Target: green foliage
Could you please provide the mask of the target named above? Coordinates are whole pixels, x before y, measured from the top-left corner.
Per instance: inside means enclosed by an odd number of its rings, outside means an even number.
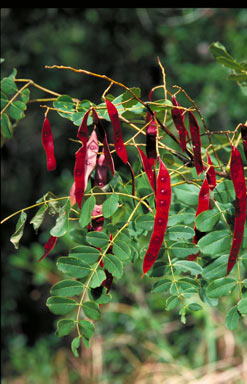
[[[145,279],[135,284],[141,284],[148,280],[152,281],[152,294],[163,294],[166,311],[175,311],[184,325],[189,315],[198,313],[218,304],[218,299],[231,294],[239,286],[239,295],[235,305],[226,313],[226,327],[233,331],[240,322],[245,320],[246,310],[246,277],[246,257],[247,243],[245,235],[236,265],[232,274],[235,278],[226,277],[227,262],[233,238],[233,225],[235,217],[235,190],[224,162],[218,154],[223,151],[223,159],[229,158],[230,146],[235,139],[235,130],[226,133],[232,137],[231,142],[227,140],[220,145],[217,139],[212,139],[196,105],[182,88],[178,87],[177,99],[184,93],[194,112],[199,112],[201,135],[207,137],[208,143],[202,142],[202,157],[205,165],[207,165],[205,148],[208,147],[217,172],[217,185],[214,191],[210,191],[211,208],[196,215],[198,197],[203,179],[195,173],[191,140],[187,144],[189,149],[182,154],[178,141],[173,139],[178,135],[171,116],[172,104],[170,98],[174,93],[168,90],[166,98],[145,102],[141,98],[141,89],[136,87],[129,88],[105,76],[86,71],[89,75],[99,77],[126,90],[116,96],[106,95],[117,108],[122,126],[126,129],[125,144],[131,154],[131,162],[135,174],[133,180],[129,176],[129,169],[120,163],[110,140],[111,152],[118,167],[115,176],[107,174],[108,180],[101,189],[93,186],[96,170],[92,172],[85,193],[81,210],[74,205],[70,190],[66,190],[66,196],[58,199],[53,193],[48,192],[32,206],[21,211],[11,242],[18,248],[27,218],[26,210],[37,208],[36,212],[30,221],[36,233],[41,230],[43,222],[51,215],[55,221],[49,231],[50,235],[57,238],[67,238],[70,245],[67,255],[58,256],[56,264],[61,280],[52,285],[46,304],[52,314],[63,317],[57,321],[57,334],[59,338],[73,334],[71,349],[75,357],[80,356],[78,351],[82,341],[87,349],[94,334],[94,322],[99,320],[101,316],[100,306],[110,302],[112,297],[109,293],[113,282],[117,285],[123,278],[130,265],[140,265],[148,247],[154,226],[158,192],[154,195],[142,166],[136,148],[142,146],[146,123],[147,111],[155,111],[154,119],[160,130],[156,145],[161,159],[166,163],[172,181],[172,199],[165,237],[156,262],[147,273]],[[49,113],[54,109],[61,118],[70,121],[78,129],[88,108],[96,108],[103,126],[111,126],[103,96],[99,105],[87,100],[76,100],[68,95],[59,95],[52,103],[52,107],[46,107]],[[16,121],[24,117],[22,108],[22,113],[13,113],[11,108],[18,109],[23,101],[17,100],[17,96],[28,102],[16,86],[16,80],[13,76],[3,79],[3,107]],[[228,79],[233,80],[233,75],[238,76],[238,82],[242,88],[246,86],[244,77],[239,78],[239,73],[245,71],[245,64],[236,62],[228,53],[222,44],[216,43],[211,46],[211,50],[219,63],[231,68],[234,72]],[[101,205],[103,222],[102,228],[94,230],[95,221],[98,217],[92,215],[96,204]],[[90,130],[96,129],[93,117],[90,113],[88,123]],[[158,174],[158,160],[154,166],[154,173]],[[201,231],[200,238],[195,241],[197,231]],[[7,101],[6,95],[11,95],[12,99]],[[188,107],[181,107],[186,114]],[[188,259],[190,255],[195,256],[194,260]],[[56,67],[60,69],[78,70]],[[110,139],[115,135],[111,132]]]

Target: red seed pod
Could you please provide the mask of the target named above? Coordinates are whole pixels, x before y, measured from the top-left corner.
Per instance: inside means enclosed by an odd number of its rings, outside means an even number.
[[[155,174],[153,169],[152,168],[152,161],[150,161],[142,150],[138,147],[137,148],[141,157],[142,162],[144,170],[148,178],[150,184],[155,194]]]
[[[210,156],[207,151],[207,162],[209,165],[209,166],[206,172],[207,177],[209,185],[210,190],[214,190],[214,189],[216,186],[216,174],[215,169],[211,160]]]
[[[93,116],[94,122],[97,128],[100,135],[100,138],[103,143],[105,159],[105,161],[113,175],[115,175],[115,168],[112,156],[110,150],[109,146],[106,132],[104,128],[101,123],[97,113],[95,109],[93,109]]]
[[[97,160],[97,156],[99,148],[97,136],[95,129],[88,140],[86,149],[85,166],[85,175],[84,173],[85,181],[85,189],[86,189],[88,182],[89,177],[96,165]]]
[[[186,136],[189,141],[189,136],[186,128],[184,122],[184,116],[179,108],[172,108],[171,115],[172,113],[172,118],[175,126],[179,134],[180,144],[181,147],[184,152],[186,149]],[[172,98],[172,102],[174,106],[180,106],[177,100],[176,99],[174,95]]]
[[[157,135],[157,125],[154,116],[148,111],[146,114],[146,123],[150,122],[146,129],[146,149],[147,157],[152,160],[152,162],[153,164],[157,157],[156,141]]]
[[[157,258],[160,249],[162,245],[167,225],[170,205],[171,203],[171,183],[169,173],[165,165],[159,157],[160,166],[157,179],[156,198],[156,213],[154,223],[154,227],[153,231],[147,251],[144,257],[143,268],[143,273],[142,277],[146,274],[153,265]]]
[[[241,133],[243,144],[244,151],[246,159],[247,161],[247,125],[243,124],[241,124]]]
[[[45,117],[42,129],[42,135],[41,133],[42,140],[42,144],[46,154],[47,162],[47,167],[48,171],[52,171],[56,169],[56,161],[54,153],[54,145],[52,132],[49,121],[47,117]]]
[[[195,217],[201,213],[209,209],[210,207],[210,200],[209,185],[208,180],[206,175],[205,177],[199,193],[197,210],[196,213]],[[194,227],[195,235],[193,239],[193,243],[197,245],[198,240],[205,234],[201,232],[196,228],[195,224]],[[199,256],[200,252],[200,251],[196,254],[192,254],[188,256],[187,255],[187,260],[193,261],[194,260]]]
[[[114,104],[109,101],[109,100],[105,98],[105,102],[107,107],[108,113],[112,123],[113,129],[113,140],[115,148],[116,151],[118,155],[126,165],[128,161],[128,157],[126,149],[124,143],[121,130],[119,117],[117,109]]]
[[[234,228],[233,239],[229,257],[228,260],[227,271],[226,275],[228,275],[232,269],[236,262],[241,246],[243,238],[246,219],[246,187],[244,171],[243,164],[240,152],[238,150],[235,146],[232,146],[231,160],[230,164],[230,168],[231,176],[235,191],[236,195],[235,206],[235,215]]]
[[[188,112],[189,120],[189,124],[192,142],[193,147],[194,159],[195,166],[197,174],[198,175],[200,175],[203,171],[203,165],[201,155],[201,147],[200,130],[199,126],[195,117],[191,111]]]
[[[82,198],[83,198],[85,187],[85,168],[86,148],[83,146],[79,148],[75,155],[74,180],[75,184],[75,189],[74,193],[76,201],[80,209],[81,209]]]
[[[53,249],[55,246],[57,241],[57,237],[53,236],[50,236],[49,240],[47,242],[44,246],[44,253],[40,259],[37,261],[39,262],[45,258]]]
[[[88,116],[90,112],[90,108],[84,115],[82,122],[79,128],[77,133],[77,137],[81,140],[84,145],[87,143],[88,132],[88,128],[87,124]]]
[[[77,133],[77,137],[81,140],[82,144],[82,145],[76,153],[75,156],[74,179],[75,184],[74,191],[74,195],[79,208],[81,208],[82,199],[84,194],[85,186],[85,162],[87,150],[87,143],[88,131],[87,122],[90,109],[85,113],[85,114],[82,121]]]

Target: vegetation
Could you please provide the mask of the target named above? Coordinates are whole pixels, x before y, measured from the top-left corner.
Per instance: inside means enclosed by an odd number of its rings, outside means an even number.
[[[36,9],[27,11],[30,25],[26,25],[20,43],[23,53],[13,58],[10,48],[3,47],[1,117],[3,168],[3,194],[2,225],[4,229],[3,282],[4,382],[8,383],[16,376],[25,383],[58,382],[149,382],[151,372],[156,372],[153,382],[196,382],[205,377],[216,382],[225,376],[227,383],[244,382],[246,373],[244,367],[246,316],[246,227],[239,252],[233,251],[233,234],[244,226],[237,224],[238,209],[246,199],[236,187],[240,179],[233,180],[233,158],[236,147],[246,171],[245,138],[246,113],[243,106],[246,101],[246,67],[242,47],[247,38],[243,30],[246,20],[246,10],[229,10],[207,9],[144,9],[88,9],[80,10],[84,24],[74,9]],[[82,127],[87,127],[89,136],[95,131],[100,139],[98,153],[106,154],[107,148],[99,121],[106,130],[116,173],[108,169],[106,183],[99,185],[100,167],[94,162],[81,206],[73,172],[77,159],[74,154],[80,148]],[[157,259],[146,269],[147,249],[156,232],[154,224],[158,219],[162,161],[168,171],[171,182],[171,200],[165,237]],[[46,159],[40,138],[44,117],[49,118],[53,132],[57,167],[51,172],[47,172]],[[193,131],[187,116],[195,115],[199,123],[202,161],[202,170],[198,172]],[[182,148],[182,139],[174,120],[173,111],[182,111],[188,133],[186,148]],[[10,42],[15,31],[7,32],[16,16],[15,9],[3,9],[4,31]],[[121,148],[127,148],[128,159],[121,157],[115,139],[121,135],[110,106],[117,107],[123,138]],[[157,191],[153,189],[140,152],[141,147],[151,161],[151,170],[156,173]],[[23,65],[25,55],[28,64],[32,53],[37,59],[37,52],[42,52],[42,75],[37,77],[38,70]],[[148,123],[154,124],[157,135],[154,155],[148,141]],[[53,246],[42,248],[51,235],[58,241]],[[23,50],[24,38],[29,36],[30,50]],[[207,199],[207,208],[200,208],[200,195]],[[234,270],[230,270],[229,253],[234,256]],[[212,185],[210,171],[216,171],[216,184]],[[83,51],[89,54],[81,59],[80,42],[84,42]],[[214,22],[210,32],[204,32],[210,20]],[[149,38],[142,40],[141,30],[147,31]],[[103,210],[98,215],[94,213],[95,204]],[[98,59],[109,54],[110,62]],[[174,95],[179,102],[179,109],[174,106]],[[59,60],[64,65],[54,65],[54,58]],[[217,27],[220,20],[224,20],[224,28]],[[207,183],[211,194],[203,192]],[[44,19],[54,20],[54,25],[46,23]],[[241,190],[246,189],[243,175]],[[51,38],[50,44],[45,44],[48,34]],[[118,23],[112,22],[118,12]],[[127,70],[137,65],[138,71]],[[102,225],[97,221],[100,217],[104,220]],[[71,187],[75,181],[75,195]],[[240,212],[240,221],[246,219]],[[48,160],[49,154],[43,140]],[[208,153],[212,160],[210,168]],[[111,41],[117,48],[108,45]]]

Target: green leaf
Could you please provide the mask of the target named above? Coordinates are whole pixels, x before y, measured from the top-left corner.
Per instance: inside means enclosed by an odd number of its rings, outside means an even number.
[[[90,282],[90,287],[93,288],[99,287],[106,278],[105,272],[101,269],[98,268],[95,272]]]
[[[207,288],[207,293],[208,297],[213,298],[217,298],[228,295],[230,294],[232,290],[235,286],[236,282],[235,280],[231,278],[227,278],[223,277],[224,278],[220,278],[211,282]]]
[[[234,186],[231,180],[224,180],[224,181],[218,184],[214,190],[214,198],[219,202],[223,204],[225,204],[233,202],[235,198],[235,193]]]
[[[57,327],[56,334],[58,337],[62,337],[67,335],[72,331],[76,324],[74,320],[70,319],[62,319],[57,322]]]
[[[177,306],[179,302],[179,298],[176,296],[170,296],[166,301],[166,310],[168,311],[173,309]]]
[[[111,194],[103,203],[102,208],[102,212],[104,217],[107,218],[111,217],[117,210],[118,208],[118,195],[116,194]]]
[[[210,210],[204,211],[198,215],[197,216],[195,220],[197,229],[202,232],[208,232],[212,231],[214,227],[219,220],[221,216],[221,214],[217,209],[214,209]]]
[[[54,108],[58,109],[58,114],[68,119],[72,119],[72,113],[74,112],[75,104],[72,99],[69,95],[62,95],[58,97],[53,103]]]
[[[38,210],[33,218],[31,219],[30,224],[32,224],[35,231],[37,232],[40,226],[44,220],[48,209],[48,206],[44,204]]]
[[[231,308],[226,317],[226,326],[229,330],[233,330],[237,327],[240,316],[238,312],[238,309],[236,305]]]
[[[191,228],[187,226],[181,225],[177,225],[167,229],[166,234],[166,238],[173,241],[186,241],[193,238],[194,234],[194,230]]]
[[[134,105],[136,105],[138,102],[129,91],[127,91],[123,93],[122,98],[122,105],[125,109],[130,108]],[[141,97],[141,89],[139,88],[133,87],[129,89],[139,98]],[[130,99],[133,99],[129,101],[126,101]]]
[[[227,230],[218,230],[220,231],[215,231],[207,234],[201,238],[198,242],[199,247],[201,251],[202,252],[206,255],[217,255],[221,254],[226,253],[230,251],[231,243],[231,236]]]
[[[58,296],[51,296],[53,297],[49,297],[46,303],[46,304],[51,312],[57,315],[65,315],[72,312],[78,305],[78,303],[74,300],[70,298],[66,298]]]
[[[1,80],[1,88],[2,92],[3,92],[8,95],[12,95],[18,91],[18,89],[15,82],[10,78],[8,77],[6,77]]]
[[[228,75],[227,79],[230,80],[238,82],[247,82],[247,74],[243,74],[245,73],[241,74],[232,74]]]
[[[188,309],[192,311],[198,311],[203,309],[201,305],[197,303],[191,303],[188,305]]]
[[[79,295],[81,294],[83,289],[83,285],[81,282],[74,280],[67,279],[65,280],[59,281],[59,282],[52,286],[52,287],[50,291],[51,295],[55,296],[72,297],[75,295]]]
[[[162,279],[158,281],[153,285],[152,292],[155,293],[164,293],[168,292],[171,285],[171,281],[168,279]]]
[[[22,211],[20,214],[16,227],[16,229],[13,235],[11,236],[10,240],[16,249],[20,248],[19,247],[19,243],[21,238],[22,238],[24,230],[25,224],[27,217],[27,216],[26,212]]]
[[[183,259],[192,254],[196,254],[199,252],[199,248],[196,244],[192,243],[180,242],[176,242],[171,245],[170,250],[171,256],[172,256]]]
[[[177,261],[173,264],[175,268],[181,271],[181,270],[184,272],[189,272],[193,275],[203,274],[202,273],[203,269],[202,268],[200,265],[193,261],[184,260],[181,260]]]
[[[242,299],[238,302],[237,307],[238,311],[243,315],[247,314],[247,298],[244,298]]]
[[[58,258],[57,264],[57,268],[64,273],[69,275],[75,278],[83,278],[87,276],[88,276],[91,271],[91,266],[88,264],[79,259],[72,257],[67,257],[69,256],[65,257],[62,257]]]
[[[86,263],[91,265],[95,263],[99,260],[100,256],[100,251],[97,249],[90,246],[76,246],[70,250],[69,256],[77,258]]]
[[[193,206],[196,207],[198,203],[198,199],[199,189],[195,185],[191,185],[183,184],[184,185],[179,185],[175,188],[174,193],[177,199],[184,204],[189,206]]]
[[[221,277],[225,276],[227,271],[227,264],[229,256],[230,255],[222,255],[214,260],[209,264],[205,267],[204,267],[202,275],[206,280],[214,280]]]
[[[69,226],[69,214],[71,206],[70,205],[70,201],[68,200],[60,210],[59,213],[58,217],[57,217],[55,226],[50,230],[50,234],[53,236],[60,237],[66,234],[68,230]]]
[[[1,135],[6,139],[10,139],[12,136],[12,125],[8,116],[7,113],[3,113],[1,116]]]
[[[93,320],[98,320],[100,316],[99,308],[97,304],[93,302],[89,301],[82,304],[82,308],[85,315],[89,318]]]
[[[218,62],[223,65],[234,70],[241,71],[244,69],[242,65],[237,62],[232,58],[225,57],[221,56],[218,56],[217,59]]]
[[[79,354],[77,350],[80,346],[80,337],[78,336],[74,338],[71,343],[71,349],[75,357],[78,358],[79,356]]]
[[[94,231],[87,233],[86,237],[86,241],[91,245],[92,245],[98,248],[102,248],[103,246],[107,245],[108,241],[109,241],[108,236],[103,232]]]
[[[106,254],[104,258],[104,266],[112,275],[118,279],[120,279],[123,273],[123,265],[121,261],[115,255],[111,254]]]
[[[79,325],[83,336],[89,339],[94,335],[95,328],[93,323],[86,320],[79,320]]]
[[[23,102],[19,100],[16,100],[12,102],[8,109],[9,116],[16,120],[22,119],[24,116],[24,111],[26,108],[26,104]]]
[[[112,298],[111,295],[106,293],[107,291],[106,287],[101,286],[99,287],[90,289],[89,292],[89,297],[90,299],[98,304],[106,304],[110,302]]]
[[[213,55],[217,58],[218,57],[224,57],[228,59],[232,59],[232,57],[227,51],[225,47],[222,43],[218,42],[215,42],[210,45],[210,50]]]
[[[114,242],[112,250],[114,255],[118,257],[119,259],[123,261],[128,260],[131,254],[131,250],[128,245],[124,242],[120,240],[119,240],[114,241]]]
[[[79,222],[79,223],[82,228],[89,224],[89,223],[91,220],[91,215],[96,203],[96,200],[93,194],[90,197],[85,200],[82,206]]]
[[[149,214],[144,214],[146,215],[140,215],[136,218],[135,223],[137,229],[142,230],[152,231],[154,226],[154,219],[153,215]]]

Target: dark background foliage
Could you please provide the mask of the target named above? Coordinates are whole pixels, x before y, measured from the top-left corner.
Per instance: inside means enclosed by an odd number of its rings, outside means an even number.
[[[42,86],[62,94],[68,94],[81,100],[88,99],[99,104],[101,95],[108,84],[102,80],[66,71],[44,69],[46,65],[65,65],[107,75],[129,87],[136,86],[142,88],[142,99],[146,100],[151,87],[162,84],[162,76],[157,60],[158,56],[166,70],[168,90],[172,91],[172,86],[176,84],[184,88],[199,106],[210,130],[233,129],[238,123],[246,120],[246,99],[235,83],[226,80],[229,70],[221,67],[210,53],[209,46],[213,41],[220,41],[239,62],[247,58],[247,11],[243,8],[1,8],[1,55],[5,60],[1,65],[1,77],[8,76],[16,67],[18,79],[30,79]],[[32,382],[38,382],[35,375],[45,382],[55,374],[49,362],[54,353],[68,347],[54,337],[54,316],[50,314],[45,305],[50,286],[57,278],[55,266],[56,257],[67,249],[66,240],[58,246],[53,256],[42,266],[37,266],[36,260],[42,253],[42,245],[47,237],[48,222],[37,235],[28,225],[19,250],[15,251],[9,239],[15,228],[16,218],[2,225],[2,350],[3,376],[30,375]],[[68,132],[74,135],[75,127],[54,113],[49,114],[53,128],[58,168],[52,175],[47,173],[40,137],[41,128],[44,114],[38,103],[29,103],[26,116],[15,129],[14,138],[5,143],[2,149],[2,218],[24,207],[31,205],[49,190],[58,195],[68,194],[72,179],[75,147],[67,142]],[[134,271],[114,292],[116,302],[124,302],[130,305],[143,305],[143,314],[140,308],[139,320],[130,320],[125,314],[104,316],[98,332],[109,338],[116,333],[135,333],[137,343],[143,341],[150,323],[143,315],[158,312],[154,340],[159,341],[158,327],[164,322],[174,321],[173,314],[164,314],[161,303],[148,296],[149,287],[132,287],[136,280]],[[193,322],[184,333],[174,332],[168,341],[171,355],[180,357],[187,352],[189,364],[199,364],[199,359],[193,353],[193,346],[188,347],[188,337],[201,338]],[[105,355],[105,365],[109,367],[108,382],[122,383],[121,379],[131,372],[129,363],[122,368],[123,357],[114,355],[109,348]],[[48,96],[32,87],[31,100]],[[67,382],[75,383],[78,378],[78,371],[74,368]],[[146,351],[140,347],[135,353],[144,359]],[[207,324],[209,318],[197,319]],[[112,93],[118,93],[119,89],[112,87]],[[24,353],[28,356],[29,362],[22,358]],[[165,341],[161,348],[168,348]],[[40,362],[38,370],[36,362]]]

